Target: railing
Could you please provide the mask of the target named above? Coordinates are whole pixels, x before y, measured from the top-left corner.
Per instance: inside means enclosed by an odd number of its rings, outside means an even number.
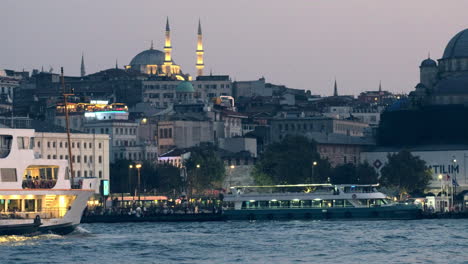
[[[27,180],[23,180],[22,187],[24,189],[49,189],[53,188],[56,184],[57,180],[53,180],[35,179],[25,179]]]
[[[55,208],[50,208],[42,209],[41,211],[21,212],[0,212],[0,220],[5,219],[33,219],[38,215],[39,215],[41,219],[61,218],[65,215],[68,210],[68,208],[64,207],[53,207]]]

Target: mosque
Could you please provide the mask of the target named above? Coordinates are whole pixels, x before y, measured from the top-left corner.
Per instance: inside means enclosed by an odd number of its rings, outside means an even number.
[[[468,29],[465,29],[454,36],[448,43],[444,51],[442,58],[437,62],[429,57],[421,62],[420,69],[420,83],[417,84],[414,91],[410,93],[410,97],[414,105],[459,105],[468,104]]]
[[[189,74],[183,73],[182,68],[173,61],[172,54],[171,34],[168,17],[166,21],[165,38],[165,43],[163,51],[154,49],[153,42],[148,50],[143,51],[138,54],[131,60],[130,64],[125,66],[125,70],[134,71],[155,76],[165,76],[175,80],[188,81],[192,80],[192,78]],[[197,58],[196,66],[197,72],[197,76],[203,76],[204,64],[203,55],[204,55],[201,24],[199,20],[198,27],[198,37],[196,54]]]

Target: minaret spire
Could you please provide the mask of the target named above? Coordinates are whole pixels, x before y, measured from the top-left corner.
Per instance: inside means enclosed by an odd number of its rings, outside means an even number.
[[[83,77],[86,75],[85,69],[84,58],[84,53],[82,53],[81,64],[81,72],[80,76]]]
[[[202,76],[203,74],[204,64],[204,60],[203,56],[204,54],[202,38],[202,33],[201,22],[199,18],[198,29],[198,37],[196,54],[197,56],[197,61],[196,65],[197,71],[197,76]]]
[[[382,92],[381,79],[379,82],[379,93]]]
[[[334,88],[334,92],[333,96],[338,96],[337,81],[335,77]]]
[[[171,75],[171,71],[172,59],[171,55],[172,49],[170,33],[170,31],[169,20],[167,16],[166,23],[165,40],[165,44],[164,48],[165,56],[164,64],[165,68],[165,74],[167,75]]]
[[[115,68],[116,69],[118,69],[118,59],[116,59]]]

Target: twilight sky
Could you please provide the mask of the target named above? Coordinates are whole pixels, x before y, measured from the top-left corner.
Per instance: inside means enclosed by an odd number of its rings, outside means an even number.
[[[113,67],[117,58],[120,67],[127,64],[139,52],[149,48],[152,39],[156,48],[162,50],[166,15],[170,20],[174,61],[181,66],[183,71],[194,75],[197,21],[201,18],[204,37],[205,61],[205,73],[228,74],[235,80],[253,80],[264,76],[268,82],[287,85],[288,87],[312,90],[314,94],[330,95],[333,90],[333,81],[336,76],[340,94],[358,94],[362,91],[377,89],[380,79],[384,89],[394,92],[410,92],[419,80],[419,65],[429,52],[434,59],[440,58],[447,43],[453,35],[467,27],[468,1],[460,0],[441,1],[425,0],[394,0],[390,1],[370,0],[237,0],[233,1],[219,0],[175,1],[145,0],[29,0],[2,0],[0,11],[0,68],[19,70],[27,70],[53,67],[55,73],[64,65],[66,75],[79,75],[81,55],[84,51],[87,74]]]

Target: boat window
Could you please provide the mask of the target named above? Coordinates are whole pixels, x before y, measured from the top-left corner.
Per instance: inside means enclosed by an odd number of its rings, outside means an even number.
[[[23,181],[23,188],[33,189],[40,188],[52,188],[55,186],[58,176],[58,166],[32,165],[27,168],[24,174]]]
[[[259,202],[259,207],[262,208],[268,208],[269,206],[268,201],[259,201],[258,204]]]
[[[295,200],[291,201],[291,207],[293,208],[297,208],[301,207],[301,201],[299,200]]]
[[[16,182],[17,180],[16,168],[1,168],[0,171],[1,177],[1,181],[4,182]]]
[[[323,200],[323,207],[332,207],[333,206],[332,201],[333,200]]]
[[[344,207],[354,207],[354,205],[350,202],[348,200],[344,200]]]
[[[366,199],[358,199],[360,200],[355,200],[356,202],[357,203],[361,206],[368,206],[368,200]]]
[[[322,206],[322,201],[320,200],[313,200],[312,203],[312,207],[318,207],[318,208],[322,207],[321,204]]]
[[[29,137],[17,137],[18,145],[18,149],[29,149],[29,144],[30,146],[29,141],[30,143]]]
[[[310,200],[303,200],[305,201],[300,201],[302,202],[302,206],[305,207],[311,207],[312,205],[312,201]]]
[[[270,208],[275,208],[279,207],[280,203],[279,201],[270,201]]]
[[[34,141],[34,137],[31,137],[30,140],[29,149],[34,149],[35,144]]]
[[[334,204],[334,207],[344,207],[344,200],[333,200]]]
[[[22,200],[18,199],[10,199],[12,200],[8,200],[7,205],[7,210],[10,212],[17,212],[21,211],[22,206],[21,205]]]
[[[11,148],[12,138],[12,136],[8,135],[0,135],[0,158],[4,158],[8,156],[10,152]]]
[[[34,212],[35,210],[35,200],[33,199],[26,199],[25,201],[24,199],[25,205],[25,211],[28,212]]]
[[[5,199],[0,199],[0,213],[5,212]],[[1,215],[0,217],[1,219]]]
[[[283,208],[289,208],[290,206],[290,201],[281,201],[280,207],[281,206]]]

